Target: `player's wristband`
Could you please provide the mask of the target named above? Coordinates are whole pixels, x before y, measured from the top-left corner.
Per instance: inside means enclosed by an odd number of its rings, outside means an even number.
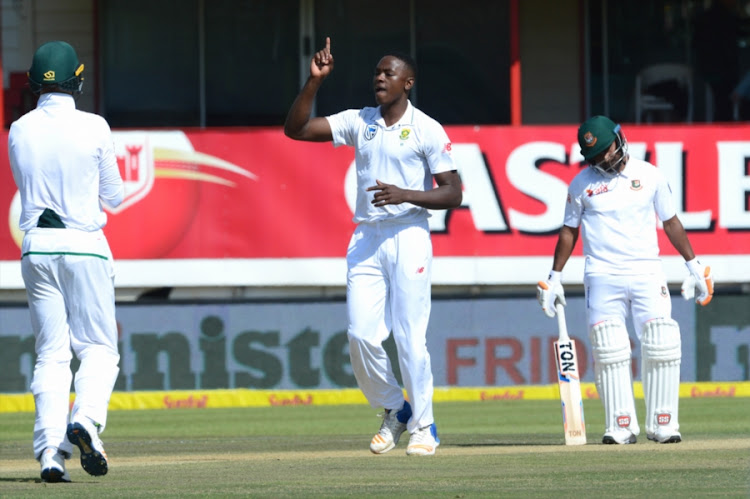
[[[560,282],[561,280],[561,272],[557,271],[551,270],[547,280],[550,282]]]

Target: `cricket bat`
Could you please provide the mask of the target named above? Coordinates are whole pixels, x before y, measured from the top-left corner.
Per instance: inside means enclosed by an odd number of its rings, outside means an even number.
[[[566,445],[586,445],[586,436],[584,415],[580,384],[580,380],[575,343],[568,335],[563,306],[558,301],[555,305],[558,322],[559,338],[553,343],[558,374],[558,380],[562,411],[563,425]]]

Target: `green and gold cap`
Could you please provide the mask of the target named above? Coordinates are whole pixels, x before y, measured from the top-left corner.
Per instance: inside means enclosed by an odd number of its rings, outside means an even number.
[[[83,72],[84,66],[79,61],[75,49],[69,44],[63,41],[51,41],[40,46],[34,54],[31,67],[28,73],[29,80],[37,85],[49,85],[58,84],[79,76]]]
[[[583,123],[578,130],[578,142],[581,148],[581,153],[586,160],[590,161],[602,152],[606,151],[616,138],[616,131],[617,125],[611,120],[604,116],[594,116]]]

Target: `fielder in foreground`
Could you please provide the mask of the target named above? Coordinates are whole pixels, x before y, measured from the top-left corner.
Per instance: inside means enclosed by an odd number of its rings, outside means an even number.
[[[426,345],[426,333],[430,315],[432,249],[426,209],[445,209],[459,206],[462,199],[461,183],[451,153],[451,143],[440,124],[413,106],[408,98],[416,78],[416,66],[408,55],[390,53],[381,58],[375,69],[372,85],[378,107],[348,110],[326,117],[311,117],[312,104],[320,86],[333,69],[334,61],[328,37],[325,48],[316,53],[311,61],[309,78],[289,111],[284,133],[292,139],[310,141],[333,141],[335,146],[346,145],[355,147],[358,187],[354,221],[357,225],[347,251],[347,287],[348,335],[352,368],[360,388],[371,405],[386,409],[380,431],[372,439],[369,450],[380,455],[394,448],[404,431],[411,433],[406,455],[433,455],[439,443],[433,415],[433,381],[430,358]],[[405,400],[382,344],[392,331],[397,346],[402,376],[410,403]],[[433,177],[438,187],[433,189]]]
[[[35,402],[34,452],[41,465],[41,479],[46,482],[70,482],[64,460],[72,456],[72,444],[79,446],[82,467],[91,475],[105,475],[108,469],[107,457],[98,436],[106,425],[108,404],[119,370],[115,310],[112,254],[102,230],[107,218],[100,201],[116,206],[123,201],[124,189],[117,165],[110,128],[103,118],[76,109],[75,98],[81,92],[83,67],[73,47],[63,41],[53,41],[40,46],[35,53],[28,75],[31,90],[40,95],[36,108],[12,123],[8,137],[10,163],[21,201],[20,227],[25,233],[22,245],[21,270],[26,289],[35,341],[36,360],[31,387]],[[81,363],[75,377],[75,401],[69,418],[72,349]]]
[[[676,214],[670,188],[662,172],[653,165],[629,156],[625,137],[620,127],[605,116],[595,116],[582,124],[577,132],[582,154],[589,166],[575,177],[569,186],[563,225],[560,231],[549,276],[537,286],[538,298],[544,312],[554,318],[556,301],[566,304],[560,275],[573,250],[582,226],[585,263],[584,279],[587,319],[594,362],[596,386],[605,411],[605,431],[602,441],[606,444],[634,444],[640,431],[635,410],[631,373],[631,346],[625,323],[629,313],[642,346],[642,377],[646,406],[646,432],[648,439],[663,443],[681,442],[678,417],[681,348],[680,327],[671,317],[671,299],[661,265],[657,240],[657,218],[662,221],[664,230],[671,243],[685,260],[690,275],[683,285],[683,295],[687,300],[693,297],[697,288],[696,303],[707,305],[713,296],[713,278],[709,267],[702,265],[696,257],[683,226]]]
[[[556,312],[558,319],[558,328],[559,332],[558,340],[553,343],[558,374],[558,383],[561,402],[564,434],[566,445],[586,445],[586,433],[580,383],[580,374],[575,341],[569,337],[564,312],[564,306],[558,300],[555,305]]]

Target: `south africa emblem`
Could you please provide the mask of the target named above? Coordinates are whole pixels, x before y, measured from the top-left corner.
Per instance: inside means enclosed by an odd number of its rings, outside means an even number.
[[[376,135],[377,131],[377,125],[371,124],[366,127],[364,134],[366,140],[371,140]]]

